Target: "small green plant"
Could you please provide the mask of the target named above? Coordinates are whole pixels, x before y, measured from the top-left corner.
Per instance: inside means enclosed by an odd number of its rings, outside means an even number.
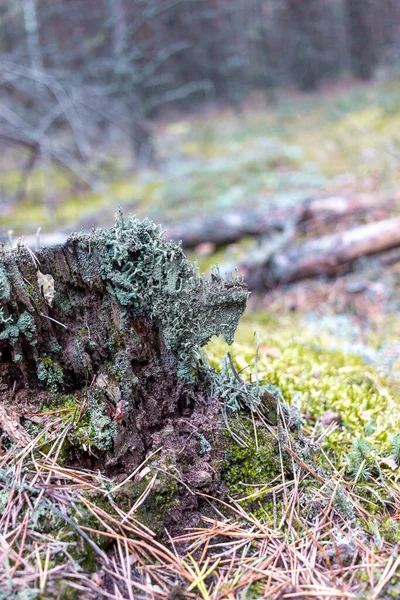
[[[371,468],[373,464],[372,449],[369,443],[363,439],[355,439],[348,457],[349,463],[349,469],[355,478],[356,480],[363,481],[367,480],[371,474]]]

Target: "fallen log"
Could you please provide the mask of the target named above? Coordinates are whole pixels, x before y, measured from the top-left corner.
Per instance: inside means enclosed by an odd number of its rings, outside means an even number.
[[[186,221],[166,226],[164,233],[164,239],[182,243],[183,247],[189,249],[208,242],[216,246],[225,245],[236,242],[246,237],[260,237],[270,235],[279,232],[309,232],[327,224],[336,224],[348,218],[355,218],[367,215],[370,219],[380,218],[393,208],[393,203],[386,201],[380,201],[372,197],[349,198],[336,196],[327,198],[315,199],[307,199],[297,205],[279,207],[275,206],[258,209],[237,209],[218,216],[211,215],[195,217]],[[43,247],[64,243],[68,237],[68,233],[60,231],[51,233],[41,232],[40,235],[28,234],[24,236],[23,241],[33,250],[38,244]],[[0,236],[0,241],[7,242],[6,235]]]
[[[381,211],[390,208],[390,203],[378,201],[374,198],[366,197],[330,197],[318,199],[306,199],[301,204],[278,207],[270,207],[255,209],[239,209],[216,216],[201,216],[167,227],[164,235],[165,239],[170,239],[177,242],[181,241],[184,248],[193,248],[205,242],[209,242],[217,246],[232,243],[248,236],[264,236],[290,228],[300,231],[308,231],[330,222],[335,222],[348,217],[362,216],[375,210]]]
[[[269,251],[264,262],[258,257],[253,264],[250,256],[239,268],[239,272],[244,278],[250,289],[259,291],[272,289],[278,285],[323,275],[330,276],[346,272],[350,270],[356,260],[364,256],[377,255],[382,252],[396,248],[400,246],[400,218],[391,218],[346,230],[342,232],[326,236],[301,243],[289,244],[272,255]]]

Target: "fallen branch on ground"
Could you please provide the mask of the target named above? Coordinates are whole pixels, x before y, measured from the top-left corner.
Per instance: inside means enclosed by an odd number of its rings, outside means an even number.
[[[310,231],[330,222],[336,222],[346,218],[373,214],[373,211],[388,211],[392,206],[390,202],[383,202],[371,197],[334,197],[315,199],[307,199],[295,206],[271,207],[252,209],[239,209],[217,216],[211,215],[198,217],[167,227],[164,238],[182,242],[184,248],[193,248],[204,242],[209,242],[218,246],[232,243],[249,236],[262,236],[269,235],[277,231],[282,231],[289,226],[298,231]]]
[[[304,242],[290,244],[273,254],[268,253],[264,262],[258,259],[256,264],[249,259],[240,266],[240,271],[250,288],[254,290],[262,290],[271,289],[280,284],[323,275],[329,276],[341,274],[350,270],[355,261],[364,256],[376,255],[400,247],[400,218],[392,218],[349,229],[345,231]],[[386,257],[392,260],[397,258],[392,253]]]

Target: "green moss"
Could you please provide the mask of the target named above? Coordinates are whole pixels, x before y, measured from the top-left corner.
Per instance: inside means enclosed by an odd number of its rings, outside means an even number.
[[[165,519],[170,511],[179,507],[179,500],[183,488],[175,478],[169,476],[164,472],[158,471],[156,480],[152,488],[148,494],[143,504],[141,504],[135,514],[135,518],[140,522],[155,532],[159,534],[162,539],[165,535],[165,531],[164,527]],[[148,463],[150,471],[140,482],[130,481],[114,493],[111,490],[111,495],[118,505],[126,512],[128,512],[146,489],[156,470],[158,462]],[[163,465],[163,470],[168,471],[168,466]]]
[[[257,583],[253,583],[247,588],[246,593],[246,599],[249,600],[257,600],[263,596],[263,593],[265,589],[265,583],[261,582],[255,582]]]
[[[258,447],[253,437],[246,438],[247,447],[242,447],[233,440],[229,433],[225,433],[225,451],[222,472],[222,478],[227,487],[229,494],[235,497],[249,496],[257,490],[254,486],[258,485],[262,488],[281,474],[281,465],[278,446],[273,435],[258,427]],[[242,420],[238,417],[230,421],[230,428],[238,432],[243,425]]]
[[[254,364],[254,328],[260,332],[260,354],[258,362],[258,379],[268,381],[280,388],[284,400],[307,415],[309,423],[317,423],[318,430],[323,434],[324,428],[319,421],[328,410],[339,415],[339,422],[334,430],[323,436],[323,448],[337,468],[345,467],[354,475],[349,458],[355,438],[366,441],[371,447],[376,460],[395,452],[397,436],[400,426],[399,397],[393,382],[383,377],[381,371],[371,365],[367,365],[354,344],[354,354],[350,354],[348,345],[346,353],[340,350],[341,341],[334,332],[324,335],[321,326],[318,333],[300,316],[280,317],[278,323],[267,316],[266,322],[251,313],[244,317],[236,335],[237,342],[232,357],[237,371],[250,376],[249,365]],[[217,368],[228,347],[219,339],[215,339],[205,348],[211,365]],[[376,465],[371,463],[372,467],[376,473]],[[268,353],[273,350],[273,357]]]
[[[358,481],[362,481],[368,479],[371,474],[371,471],[374,466],[376,461],[372,447],[365,439],[357,439],[353,441],[351,450],[348,455],[349,469],[352,474]]]
[[[70,420],[70,416],[68,413],[68,411],[72,412],[79,411],[79,403],[77,399],[74,395],[61,394],[57,394],[51,398],[51,402],[47,402],[41,405],[40,410],[41,412],[52,411],[60,411],[60,417],[64,420]]]
[[[165,475],[160,473],[156,481],[154,490],[150,493],[145,502],[140,508],[137,513],[137,519],[163,536],[164,538],[164,525],[166,518],[171,510],[176,509],[180,503],[179,498],[182,491],[182,486],[174,479]]]
[[[380,547],[382,540],[390,544],[398,544],[400,541],[400,525],[397,521],[393,519],[387,516],[380,520],[374,519],[370,519],[368,526],[369,531],[374,537],[375,544]]]

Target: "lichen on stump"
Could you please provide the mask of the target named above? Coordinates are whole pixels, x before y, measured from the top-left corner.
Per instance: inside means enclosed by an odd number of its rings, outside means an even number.
[[[25,247],[0,253],[0,404],[23,414],[44,405],[56,407],[66,401],[85,406],[91,421],[88,440],[82,444],[106,467],[125,473],[138,466],[157,443],[165,443],[167,424],[176,432],[185,420],[201,423],[207,413],[211,420],[219,412],[218,403],[213,403],[206,371],[202,368],[199,350],[214,334],[222,334],[230,344],[238,322],[244,310],[248,294],[246,286],[236,278],[226,282],[215,272],[209,281],[200,276],[196,267],[187,260],[180,247],[163,239],[161,228],[147,220],[140,221],[134,217],[125,218],[121,212],[117,216],[115,227],[86,234],[73,234],[64,245],[41,250],[35,255]],[[55,281],[52,298],[43,288],[44,276]]]

